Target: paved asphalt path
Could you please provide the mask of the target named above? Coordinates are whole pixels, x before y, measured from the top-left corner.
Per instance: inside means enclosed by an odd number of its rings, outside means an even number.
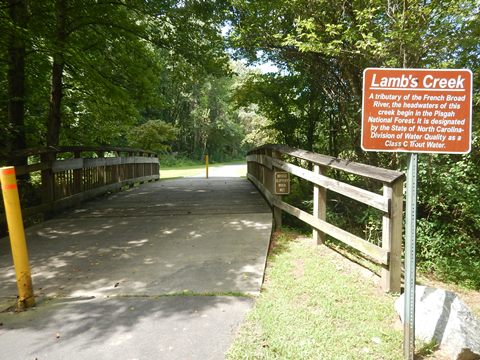
[[[253,296],[260,290],[271,231],[272,219],[270,209],[252,185],[245,179],[216,177],[209,179],[194,178],[160,181],[98,199],[43,223],[27,229],[27,235],[37,307],[22,313],[0,312],[0,359],[10,360],[101,359],[131,360],[136,359],[223,359],[236,331],[253,303]],[[14,303],[16,293],[14,273],[7,237],[0,240],[0,311]]]

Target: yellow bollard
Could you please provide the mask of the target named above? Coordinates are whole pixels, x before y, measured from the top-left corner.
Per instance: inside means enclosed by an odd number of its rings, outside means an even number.
[[[33,292],[30,268],[29,263],[21,210],[17,185],[14,167],[2,167],[0,170],[0,180],[4,202],[6,216],[7,220],[12,252],[13,260],[15,268],[19,298],[18,299],[17,307],[21,309],[34,306],[35,300]]]
[[[206,172],[206,178],[208,179],[209,176],[208,171],[209,161],[209,157],[207,153],[205,156]]]

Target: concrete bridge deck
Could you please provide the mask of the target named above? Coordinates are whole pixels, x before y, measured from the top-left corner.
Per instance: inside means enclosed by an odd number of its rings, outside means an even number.
[[[258,293],[261,286],[272,224],[271,210],[248,180],[237,178],[167,180],[148,184],[87,203],[84,206],[26,230],[38,308],[20,314],[0,313],[0,348],[5,359],[207,359],[222,359],[235,331],[252,304],[252,299],[246,295]],[[8,239],[0,240],[0,304],[4,305],[15,300],[16,288]]]

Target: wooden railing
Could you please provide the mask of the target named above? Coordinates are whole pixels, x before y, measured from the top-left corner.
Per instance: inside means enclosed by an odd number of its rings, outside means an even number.
[[[24,149],[13,153],[10,161],[21,158],[28,159],[28,165],[16,166],[16,172],[19,183],[19,188],[24,217],[27,218],[36,214],[50,215],[79,204],[85,200],[138,183],[159,180],[159,160],[157,154],[153,152],[137,149],[113,147],[70,147]],[[5,219],[2,215],[0,222]]]
[[[369,259],[382,266],[382,288],[386,291],[399,293],[401,284],[401,261],[403,217],[403,183],[405,177],[403,173],[339,159],[281,145],[265,145],[249,152],[247,156],[248,168],[248,178],[261,192],[273,208],[274,218],[276,228],[281,227],[281,211],[285,211],[313,227],[313,234],[318,243],[323,243],[326,234],[344,243],[366,255]],[[382,214],[382,226],[381,247],[338,227],[326,221],[327,190],[332,191],[355,200],[379,210]],[[309,213],[282,201],[282,195],[275,195],[274,172],[284,171],[313,183],[314,187],[313,196],[313,214]],[[380,194],[339,181],[327,176],[329,168],[377,181],[382,188],[384,193]],[[300,166],[284,161],[287,157],[296,159]],[[313,171],[307,169],[309,166]]]

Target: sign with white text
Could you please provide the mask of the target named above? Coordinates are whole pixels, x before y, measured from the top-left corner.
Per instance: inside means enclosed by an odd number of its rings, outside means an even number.
[[[471,146],[472,108],[472,74],[470,70],[391,69],[375,68],[368,68],[364,70],[363,83],[362,124],[362,148],[367,151],[409,152],[416,153],[469,153]]]
[[[274,176],[275,184],[275,194],[280,195],[288,195],[290,192],[290,175],[288,172],[276,171],[275,172],[275,178]]]

